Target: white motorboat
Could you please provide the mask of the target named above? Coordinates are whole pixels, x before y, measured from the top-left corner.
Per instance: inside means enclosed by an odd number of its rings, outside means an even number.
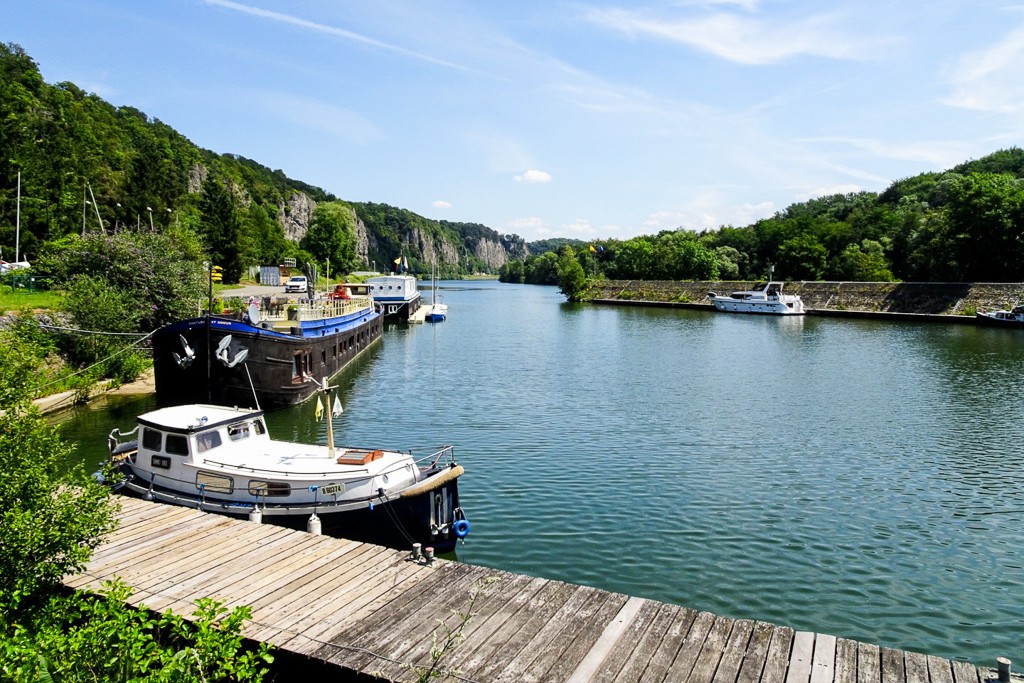
[[[136,428],[123,435],[117,428],[110,433],[108,444],[113,464],[124,476],[116,485],[122,491],[149,499],[218,513],[255,518],[286,526],[324,533],[403,549],[419,543],[445,553],[469,533],[469,523],[459,505],[457,479],[465,470],[454,459],[454,448],[448,445],[417,460],[411,453],[376,449],[335,447],[329,425],[327,446],[275,441],[269,436],[262,411],[201,404],[189,404],[158,409],[138,416]]]
[[[1024,328],[1024,306],[1016,306],[1009,310],[1002,310],[986,312],[976,312],[976,318],[977,322],[982,325],[1015,328]]]
[[[803,315],[805,311],[800,297],[796,295],[787,295],[782,293],[783,283],[773,281],[769,281],[750,290],[733,292],[728,295],[719,295],[714,292],[709,292],[708,296],[717,311],[743,313],[781,315]]]

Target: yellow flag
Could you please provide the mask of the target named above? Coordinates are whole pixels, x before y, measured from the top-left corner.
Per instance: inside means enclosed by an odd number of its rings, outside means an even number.
[[[324,409],[323,405],[319,396],[318,395],[315,411],[315,417],[317,421],[321,421]]]

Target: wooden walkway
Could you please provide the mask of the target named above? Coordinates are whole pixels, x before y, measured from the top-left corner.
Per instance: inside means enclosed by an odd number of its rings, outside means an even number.
[[[408,552],[304,533],[123,497],[120,528],[97,550],[85,571],[64,581],[76,589],[95,589],[116,576],[135,589],[132,601],[154,610],[190,614],[198,597],[225,599],[228,606],[251,605],[254,617],[245,635],[345,670],[398,680],[416,680],[413,672],[401,664],[429,665],[432,636],[440,620],[457,627],[453,611],[474,613],[464,630],[465,639],[442,662],[463,681],[554,682],[559,681],[745,683],[984,683],[991,674],[972,665],[749,620],[735,619],[597,589],[441,560],[428,566],[410,561]]]

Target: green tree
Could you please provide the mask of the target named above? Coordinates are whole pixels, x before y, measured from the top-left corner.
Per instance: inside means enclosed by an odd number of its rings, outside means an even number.
[[[319,263],[330,262],[332,272],[346,273],[356,268],[359,262],[356,249],[355,214],[349,206],[342,202],[321,203],[315,208],[308,232],[300,242],[300,246],[308,251]]]
[[[0,457],[0,549],[0,623],[9,623],[28,609],[38,607],[65,575],[82,569],[94,549],[114,526],[115,505],[107,489],[85,474],[81,466],[70,466],[72,447],[60,440],[57,433],[30,403],[22,385],[27,374],[36,372],[38,360],[19,338],[3,333],[0,339]]]
[[[222,266],[224,283],[239,283],[244,266],[241,260],[239,237],[239,223],[232,197],[223,182],[210,175],[203,184],[200,203],[201,223],[201,230],[205,238],[209,255],[213,265]]]
[[[781,244],[778,251],[776,274],[787,279],[798,280],[819,280],[826,267],[827,251],[812,234],[804,234],[786,241]]]
[[[587,279],[583,268],[579,262],[573,249],[569,246],[564,246],[558,258],[558,265],[557,269],[560,290],[570,302],[580,301],[586,289]]]

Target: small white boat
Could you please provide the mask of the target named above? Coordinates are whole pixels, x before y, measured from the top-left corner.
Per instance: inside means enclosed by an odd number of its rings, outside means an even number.
[[[445,553],[469,533],[469,523],[459,505],[457,479],[465,470],[455,462],[453,446],[446,446],[417,461],[411,453],[363,448],[335,448],[328,425],[328,447],[271,440],[262,411],[201,404],[190,404],[158,409],[138,416],[136,428],[124,434],[115,428],[107,439],[112,462],[124,477],[117,489],[147,499],[219,513],[261,519],[284,526],[324,532],[341,537],[399,548],[409,548],[415,542]]]
[[[431,302],[424,319],[428,322],[441,322],[446,319],[448,311],[447,305],[442,303],[438,300],[437,293],[436,272],[432,266],[432,279]]]
[[[1024,328],[1024,306],[1016,306],[1011,310],[1002,310],[986,312],[976,312],[976,319],[979,324],[993,326],[1015,328]]]
[[[708,296],[716,310],[726,312],[778,315],[802,315],[806,312],[799,296],[782,294],[783,282],[769,281],[750,290],[733,292],[728,295],[719,295],[714,292],[709,292]]]

